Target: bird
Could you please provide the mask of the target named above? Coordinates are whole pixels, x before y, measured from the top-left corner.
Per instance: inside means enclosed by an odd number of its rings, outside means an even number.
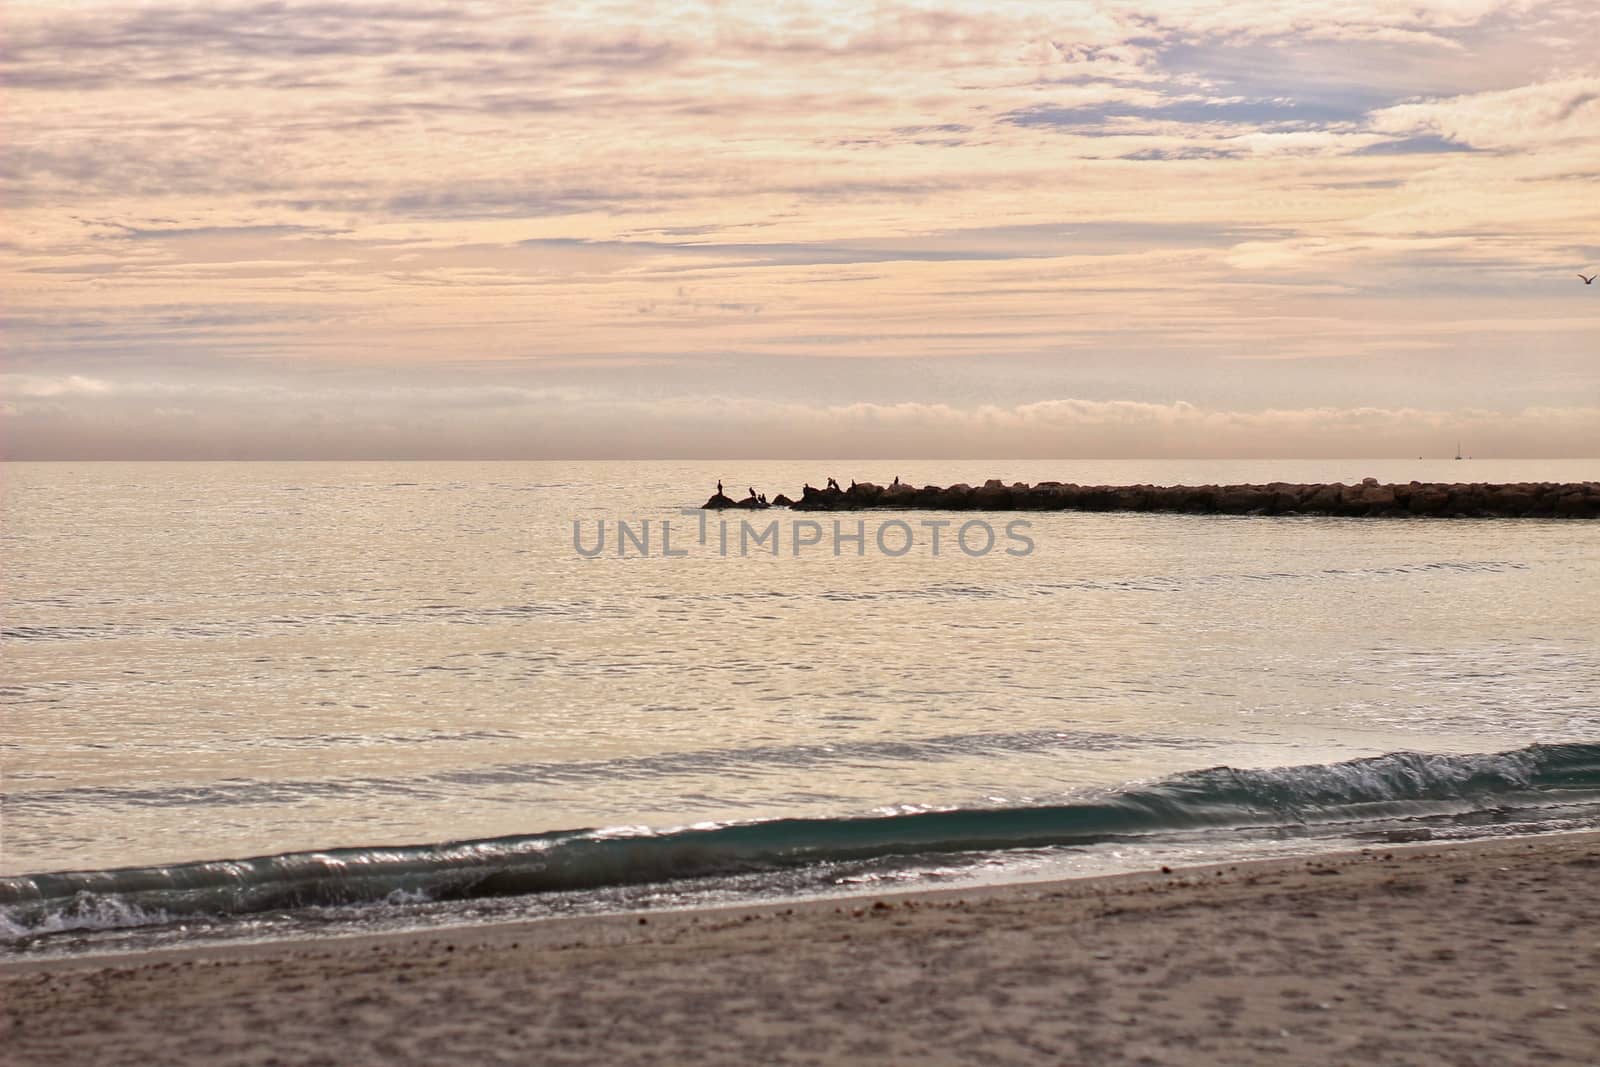
[[[1600,277],[1600,274],[1592,276],[1585,276],[1580,273],[1577,275],[1583,280],[1586,285],[1593,284],[1597,276]]]

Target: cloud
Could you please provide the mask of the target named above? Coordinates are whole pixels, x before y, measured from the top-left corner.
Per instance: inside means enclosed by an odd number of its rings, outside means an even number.
[[[116,387],[107,381],[76,375],[53,377],[22,375],[0,375],[0,394],[22,399],[48,399],[72,397],[87,397],[108,396],[116,391]]]
[[[1350,122],[1362,117],[1362,108],[1287,98],[1261,99],[1220,98],[1214,99],[1195,97],[1142,105],[1130,103],[1060,107],[1041,105],[1019,110],[1004,117],[1006,121],[1022,126],[1060,127],[1078,131],[1095,128],[1116,127],[1121,120],[1137,119],[1152,122],[1188,124],[1226,124],[1252,129],[1292,128],[1336,122]]]
[[[1600,392],[1589,354],[1600,307],[1563,288],[1596,252],[1598,34],[1567,0],[1356,0],[1332,8],[1312,0],[1001,0],[978,7],[939,0],[860,5],[429,2],[12,0],[0,63],[8,87],[0,202],[6,212],[4,357],[15,374],[112,383],[111,393],[12,396],[13,419],[71,420],[87,441],[108,440],[121,418],[200,447],[200,430],[255,445],[275,435],[355,450],[320,386],[377,367],[423,395],[422,381],[488,388],[508,366],[528,371],[518,387],[542,388],[577,367],[588,390],[535,420],[588,440],[563,412],[581,410],[627,436],[606,405],[708,445],[717,431],[601,387],[605,376],[651,382],[657,396],[739,407],[724,385],[734,375],[749,402],[797,402],[795,448],[829,440],[822,426],[871,436],[905,417],[824,415],[843,396],[1016,410],[1021,396],[1192,402],[1214,412],[1389,406],[1385,374],[1434,385],[1392,403],[1426,412],[1506,403],[1507,367],[1544,359],[1577,405]],[[446,452],[484,444],[425,404],[385,393],[380,407]],[[949,416],[917,441],[1014,439],[1016,416]],[[199,402],[118,390],[135,380],[183,383],[236,386]],[[407,439],[377,416],[355,422],[391,452]],[[323,419],[315,434],[293,433],[301,409]],[[1188,415],[1155,424],[1198,433]],[[363,411],[362,388],[340,402]]]
[[[1380,0],[1349,0],[1332,10],[1316,0],[1240,0],[1231,3],[1214,0],[1165,0],[1159,5],[1134,1],[1107,5],[1119,13],[1144,15],[1158,26],[1184,32],[1252,39],[1282,37],[1367,41],[1381,40],[1449,46],[1445,31],[1470,27],[1501,11],[1525,9],[1531,5],[1503,0],[1415,0],[1401,6]]]
[[[1489,149],[1526,149],[1573,141],[1594,149],[1600,127],[1600,76],[1585,76],[1542,82],[1511,89],[1409,103],[1378,110],[1371,118],[1371,129],[1394,136],[1440,138],[1456,144]]]
[[[1055,398],[1012,405],[911,402],[819,404],[729,395],[630,397],[592,388],[534,388],[506,385],[356,387],[154,381],[112,383],[36,378],[4,381],[10,458],[195,458],[224,454],[237,458],[573,458],[857,456],[1008,458],[1216,456],[1399,456],[1439,450],[1441,440],[1473,439],[1478,454],[1529,455],[1593,454],[1600,450],[1600,406],[1567,406],[1459,411],[1372,407],[1226,409],[1189,403]]]
[[[1471,146],[1436,135],[1420,135],[1391,140],[1380,141],[1368,144],[1356,150],[1353,154],[1370,156],[1452,153],[1476,151]]]

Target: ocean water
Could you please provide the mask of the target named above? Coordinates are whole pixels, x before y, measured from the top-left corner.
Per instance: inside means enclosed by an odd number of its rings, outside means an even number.
[[[1551,520],[1420,520],[1098,514],[707,515],[688,513],[722,481],[775,495],[829,478],[938,483],[1058,479],[1083,483],[1596,479],[1600,461],[1018,462],[4,464],[0,469],[4,728],[0,751],[0,952],[70,951],[202,938],[278,936],[797,894],[1019,880],[1347,846],[1356,842],[1589,827],[1600,815],[1600,523]]]

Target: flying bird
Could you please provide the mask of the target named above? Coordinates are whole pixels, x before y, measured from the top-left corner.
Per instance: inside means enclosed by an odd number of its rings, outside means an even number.
[[[1580,273],[1577,275],[1583,280],[1586,285],[1592,284],[1599,275],[1591,276],[1585,276]]]

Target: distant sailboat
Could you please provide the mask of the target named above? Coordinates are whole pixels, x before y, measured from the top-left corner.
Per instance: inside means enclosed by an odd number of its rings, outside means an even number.
[[[1458,445],[1454,459],[1458,461],[1463,460],[1460,443],[1458,440]]]

